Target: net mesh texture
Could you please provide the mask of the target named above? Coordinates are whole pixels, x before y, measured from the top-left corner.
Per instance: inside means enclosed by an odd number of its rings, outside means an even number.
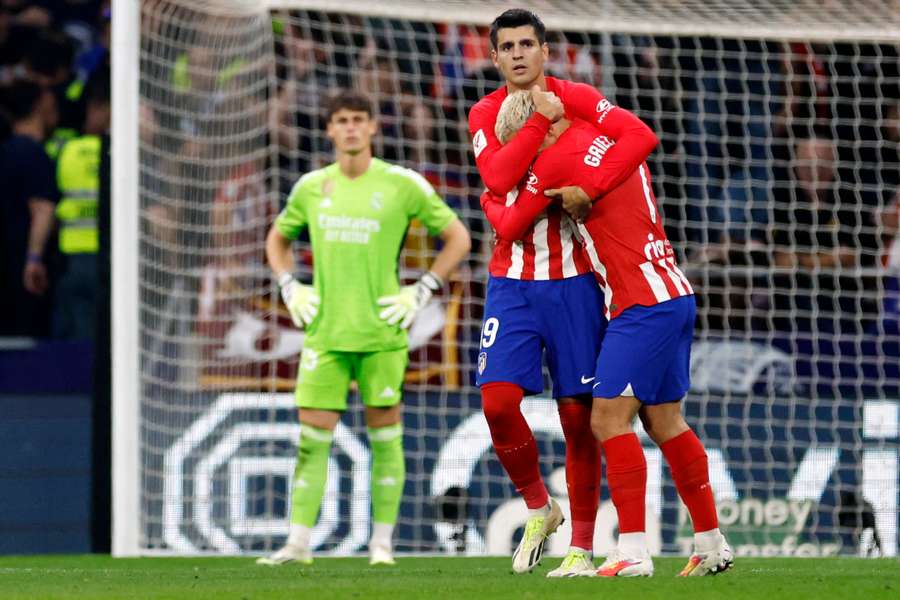
[[[474,381],[492,235],[477,202],[482,189],[465,127],[468,108],[502,83],[490,60],[487,27],[505,3],[433,2],[273,2],[269,11],[252,2],[142,2],[140,66],[140,273],[141,409],[141,548],[147,552],[264,552],[283,544],[298,431],[292,391],[304,333],[292,327],[264,261],[265,235],[295,180],[333,160],[321,113],[323,98],[338,88],[357,87],[377,99],[380,127],[374,154],[424,174],[472,232],[473,252],[414,325],[404,396],[404,424],[408,478],[395,540],[398,551],[509,554],[527,514],[493,453]],[[616,104],[641,116],[661,140],[649,161],[656,195],[681,266],[697,293],[698,315],[685,415],[707,447],[722,526],[739,555],[897,554],[900,242],[895,240],[900,212],[899,14],[895,2],[776,2],[622,2],[535,2],[532,7],[548,23],[548,74],[594,85]],[[336,432],[325,501],[312,539],[319,553],[347,554],[364,550],[369,531],[368,474],[370,459],[360,403],[355,400]],[[648,527],[653,552],[684,553],[690,549],[691,527],[658,448],[643,436],[649,466]],[[527,399],[522,407],[538,439],[548,488],[565,502],[564,443],[554,402],[540,397]],[[411,282],[427,268],[437,249],[423,227],[412,226],[401,257],[401,278]],[[600,554],[612,547],[616,517],[604,484],[595,549]],[[309,244],[297,243],[298,279],[312,280]],[[565,553],[568,532],[553,537],[550,553]]]

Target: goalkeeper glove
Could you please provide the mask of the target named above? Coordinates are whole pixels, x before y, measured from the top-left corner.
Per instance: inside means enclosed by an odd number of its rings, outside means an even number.
[[[288,273],[284,273],[278,281],[282,298],[289,311],[293,322],[299,328],[310,325],[316,316],[320,302],[320,298],[312,286],[301,284]]]
[[[411,325],[418,311],[426,305],[434,293],[442,287],[443,283],[439,277],[431,272],[427,272],[414,284],[402,287],[399,293],[395,295],[381,297],[377,301],[378,305],[387,307],[380,312],[379,317],[392,325],[398,325],[405,329]]]

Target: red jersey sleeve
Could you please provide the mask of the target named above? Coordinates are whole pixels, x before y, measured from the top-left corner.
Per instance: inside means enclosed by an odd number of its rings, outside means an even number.
[[[472,139],[475,161],[483,182],[490,191],[501,196],[514,189],[527,171],[551,125],[550,120],[538,113],[533,114],[519,132],[506,145],[501,145],[494,132],[495,124],[500,105],[499,101],[487,103],[483,101],[473,107],[469,115],[469,128]]]
[[[606,153],[600,166],[593,175],[593,190],[584,190],[595,200],[615,188],[631,175],[649,156],[658,143],[658,139],[651,129],[632,113],[612,104],[596,89],[586,84],[566,82],[560,89],[561,94],[560,98],[570,115],[593,124],[598,133],[615,141],[615,145]]]
[[[520,187],[515,202],[506,207],[504,198],[485,192],[481,199],[482,207],[488,220],[500,238],[511,241],[519,240],[532,225],[537,217],[553,200],[544,195],[544,190],[560,185],[564,179],[558,174],[565,173],[563,168],[562,153],[545,150],[535,163],[525,183]]]

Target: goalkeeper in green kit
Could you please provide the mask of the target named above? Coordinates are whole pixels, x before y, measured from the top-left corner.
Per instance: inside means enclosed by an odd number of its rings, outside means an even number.
[[[336,162],[299,178],[267,237],[266,254],[294,323],[307,331],[300,360],[296,393],[301,431],[292,487],[291,524],[286,545],[269,557],[258,559],[259,564],[277,565],[291,562],[312,563],[310,533],[318,515],[325,487],[333,431],[346,407],[350,383],[355,380],[363,403],[372,455],[371,494],[373,525],[369,546],[370,564],[393,564],[392,540],[405,480],[401,410],[401,391],[408,360],[407,327],[472,247],[468,231],[422,176],[410,169],[390,164],[372,156],[371,141],[378,128],[369,99],[355,91],[342,91],[326,103],[327,134],[336,150]],[[398,278],[398,260],[410,221],[415,218],[444,243],[430,270],[414,284],[401,287]],[[308,227],[313,256],[313,286],[295,281],[291,243]]]

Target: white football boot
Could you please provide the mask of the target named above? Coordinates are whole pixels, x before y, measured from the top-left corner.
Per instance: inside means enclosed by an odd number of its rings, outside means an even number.
[[[718,539],[708,548],[703,548],[695,542],[694,552],[689,559],[687,564],[678,575],[682,577],[714,575],[728,570],[733,566],[734,558],[732,550],[723,535],[719,534]]]
[[[312,553],[309,547],[287,544],[269,557],[262,557],[258,559],[255,564],[273,566],[277,566],[293,562],[296,562],[304,565],[308,565],[313,563]]]
[[[381,545],[370,545],[369,552],[370,557],[369,562],[370,566],[383,565],[391,566],[396,564],[390,547]]]
[[[512,568],[515,573],[524,573],[529,572],[538,565],[542,557],[547,538],[555,532],[564,521],[563,513],[558,503],[552,497],[549,503],[550,507],[547,516],[536,516],[529,518],[525,525],[525,530],[521,540],[512,557]]]
[[[652,560],[647,552],[630,555],[626,555],[617,549],[611,552],[601,566],[597,569],[596,574],[599,577],[649,577],[653,575],[654,569]]]
[[[547,578],[587,577],[594,577],[596,569],[592,561],[591,554],[581,549],[571,548],[563,560],[560,566],[547,574]]]

